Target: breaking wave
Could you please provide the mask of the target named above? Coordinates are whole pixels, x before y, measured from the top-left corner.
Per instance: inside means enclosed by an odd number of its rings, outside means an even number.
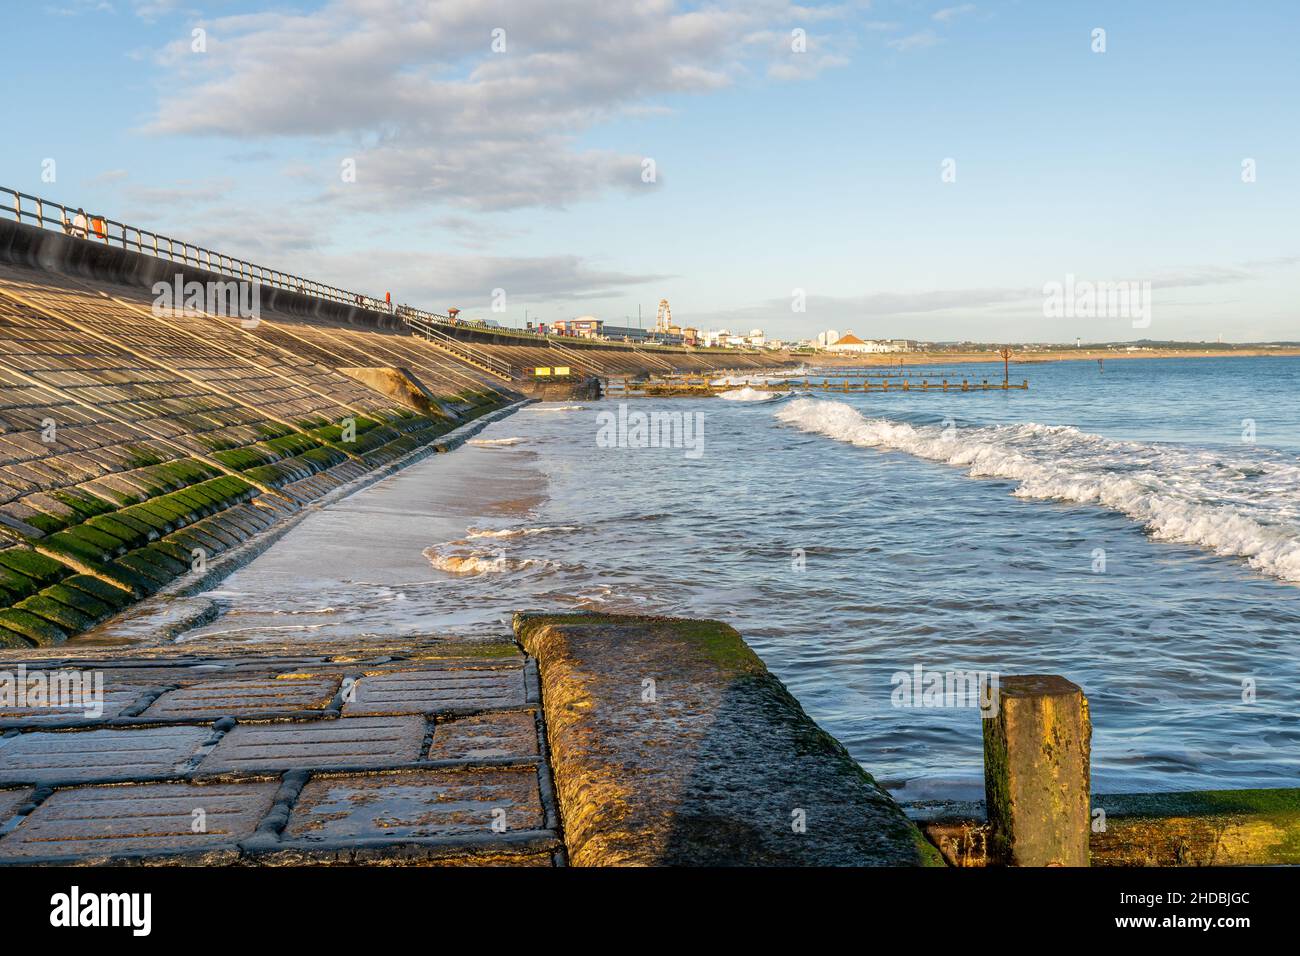
[[[467,539],[492,538],[510,538],[531,536],[541,534],[574,532],[580,530],[577,526],[546,526],[544,527],[501,529],[480,529],[470,528],[466,535]]]
[[[732,375],[710,380],[710,384],[714,386],[733,386],[768,385],[784,382],[784,377],[758,374],[752,375]]]
[[[422,554],[435,569],[458,575],[477,574],[493,574],[552,566],[553,563],[542,559],[522,558],[512,558],[499,551],[473,551],[457,552],[445,551],[436,547],[425,548]]]
[[[509,446],[521,443],[526,439],[519,437],[506,437],[508,438],[490,439],[471,439],[466,443],[470,445],[493,447],[491,446]]]
[[[1300,465],[1264,448],[1250,455],[1175,445],[1113,440],[1070,427],[1034,423],[959,427],[909,424],[865,416],[844,402],[802,398],[784,405],[774,414],[778,420],[802,430],[859,446],[895,450],[969,470],[968,475],[1017,481],[1016,497],[1097,504],[1135,519],[1156,539],[1194,545],[1215,554],[1243,558],[1253,569],[1289,582],[1300,582]]]
[[[565,412],[583,410],[586,406],[573,404],[558,406],[536,405],[527,406],[523,411],[538,412]]]
[[[718,394],[718,398],[732,401],[747,402],[770,402],[785,396],[781,394],[753,388],[749,385]]]

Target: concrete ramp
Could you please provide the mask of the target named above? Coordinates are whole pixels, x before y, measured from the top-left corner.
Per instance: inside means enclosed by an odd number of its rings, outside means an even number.
[[[435,398],[423,384],[408,369],[393,367],[339,367],[337,371],[406,406],[427,415],[449,419],[457,418],[453,412]]]
[[[630,616],[518,614],[515,633],[539,667],[551,760],[570,862],[574,865],[910,866],[941,863],[936,852],[896,804],[829,734],[819,728],[732,628],[715,621]]]

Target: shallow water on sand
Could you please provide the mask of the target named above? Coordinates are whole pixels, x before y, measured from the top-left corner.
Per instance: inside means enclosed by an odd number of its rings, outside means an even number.
[[[891,676],[913,668],[1062,674],[1083,686],[1093,706],[1095,789],[1103,792],[1298,785],[1300,753],[1300,359],[1241,359],[1050,364],[1013,368],[1013,378],[1030,377],[1030,392],[857,395],[775,401],[638,400],[629,409],[704,415],[700,449],[601,447],[602,412],[617,411],[616,403],[532,406],[488,426],[470,446],[427,460],[309,518],[213,593],[226,613],[182,640],[219,635],[253,641],[357,634],[507,633],[510,613],[521,608],[614,610],[710,616],[733,623],[813,715],[879,779],[906,799],[982,795],[980,720],[973,708],[895,708]],[[1001,367],[960,369],[975,379],[1000,377]]]

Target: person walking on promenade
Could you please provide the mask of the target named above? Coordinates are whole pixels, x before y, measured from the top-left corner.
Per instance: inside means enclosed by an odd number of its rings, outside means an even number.
[[[73,222],[73,235],[82,238],[86,238],[87,234],[87,218],[83,209],[79,208]]]
[[[391,293],[390,291],[386,291],[385,298],[386,307],[389,312],[392,313],[393,309]]]

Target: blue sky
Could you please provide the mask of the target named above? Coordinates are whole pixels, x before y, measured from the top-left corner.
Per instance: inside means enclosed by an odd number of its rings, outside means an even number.
[[[294,272],[442,311],[450,305],[515,324],[592,313],[616,323],[667,296],[679,322],[797,337],[832,328],[861,335],[951,340],[1300,339],[1300,130],[1300,9],[1293,3],[846,2],[802,6],[768,0],[698,4],[504,0],[344,0],[264,6],[217,0],[42,0],[9,12],[1,183]],[[1043,286],[1065,280],[1151,282],[1151,326],[1136,331],[1128,316],[1044,318]],[[505,289],[505,314],[488,311],[495,288]],[[1094,52],[1093,29],[1105,29],[1105,53]],[[806,50],[792,50],[792,30],[805,30]],[[41,180],[45,159],[55,159],[55,182]],[[1255,161],[1256,181],[1241,181],[1245,159]],[[642,182],[644,160],[654,159],[655,182]],[[955,182],[940,176],[946,159],[955,161]],[[491,50],[496,28],[504,29],[505,50]],[[355,183],[340,176],[347,159],[355,162]]]

